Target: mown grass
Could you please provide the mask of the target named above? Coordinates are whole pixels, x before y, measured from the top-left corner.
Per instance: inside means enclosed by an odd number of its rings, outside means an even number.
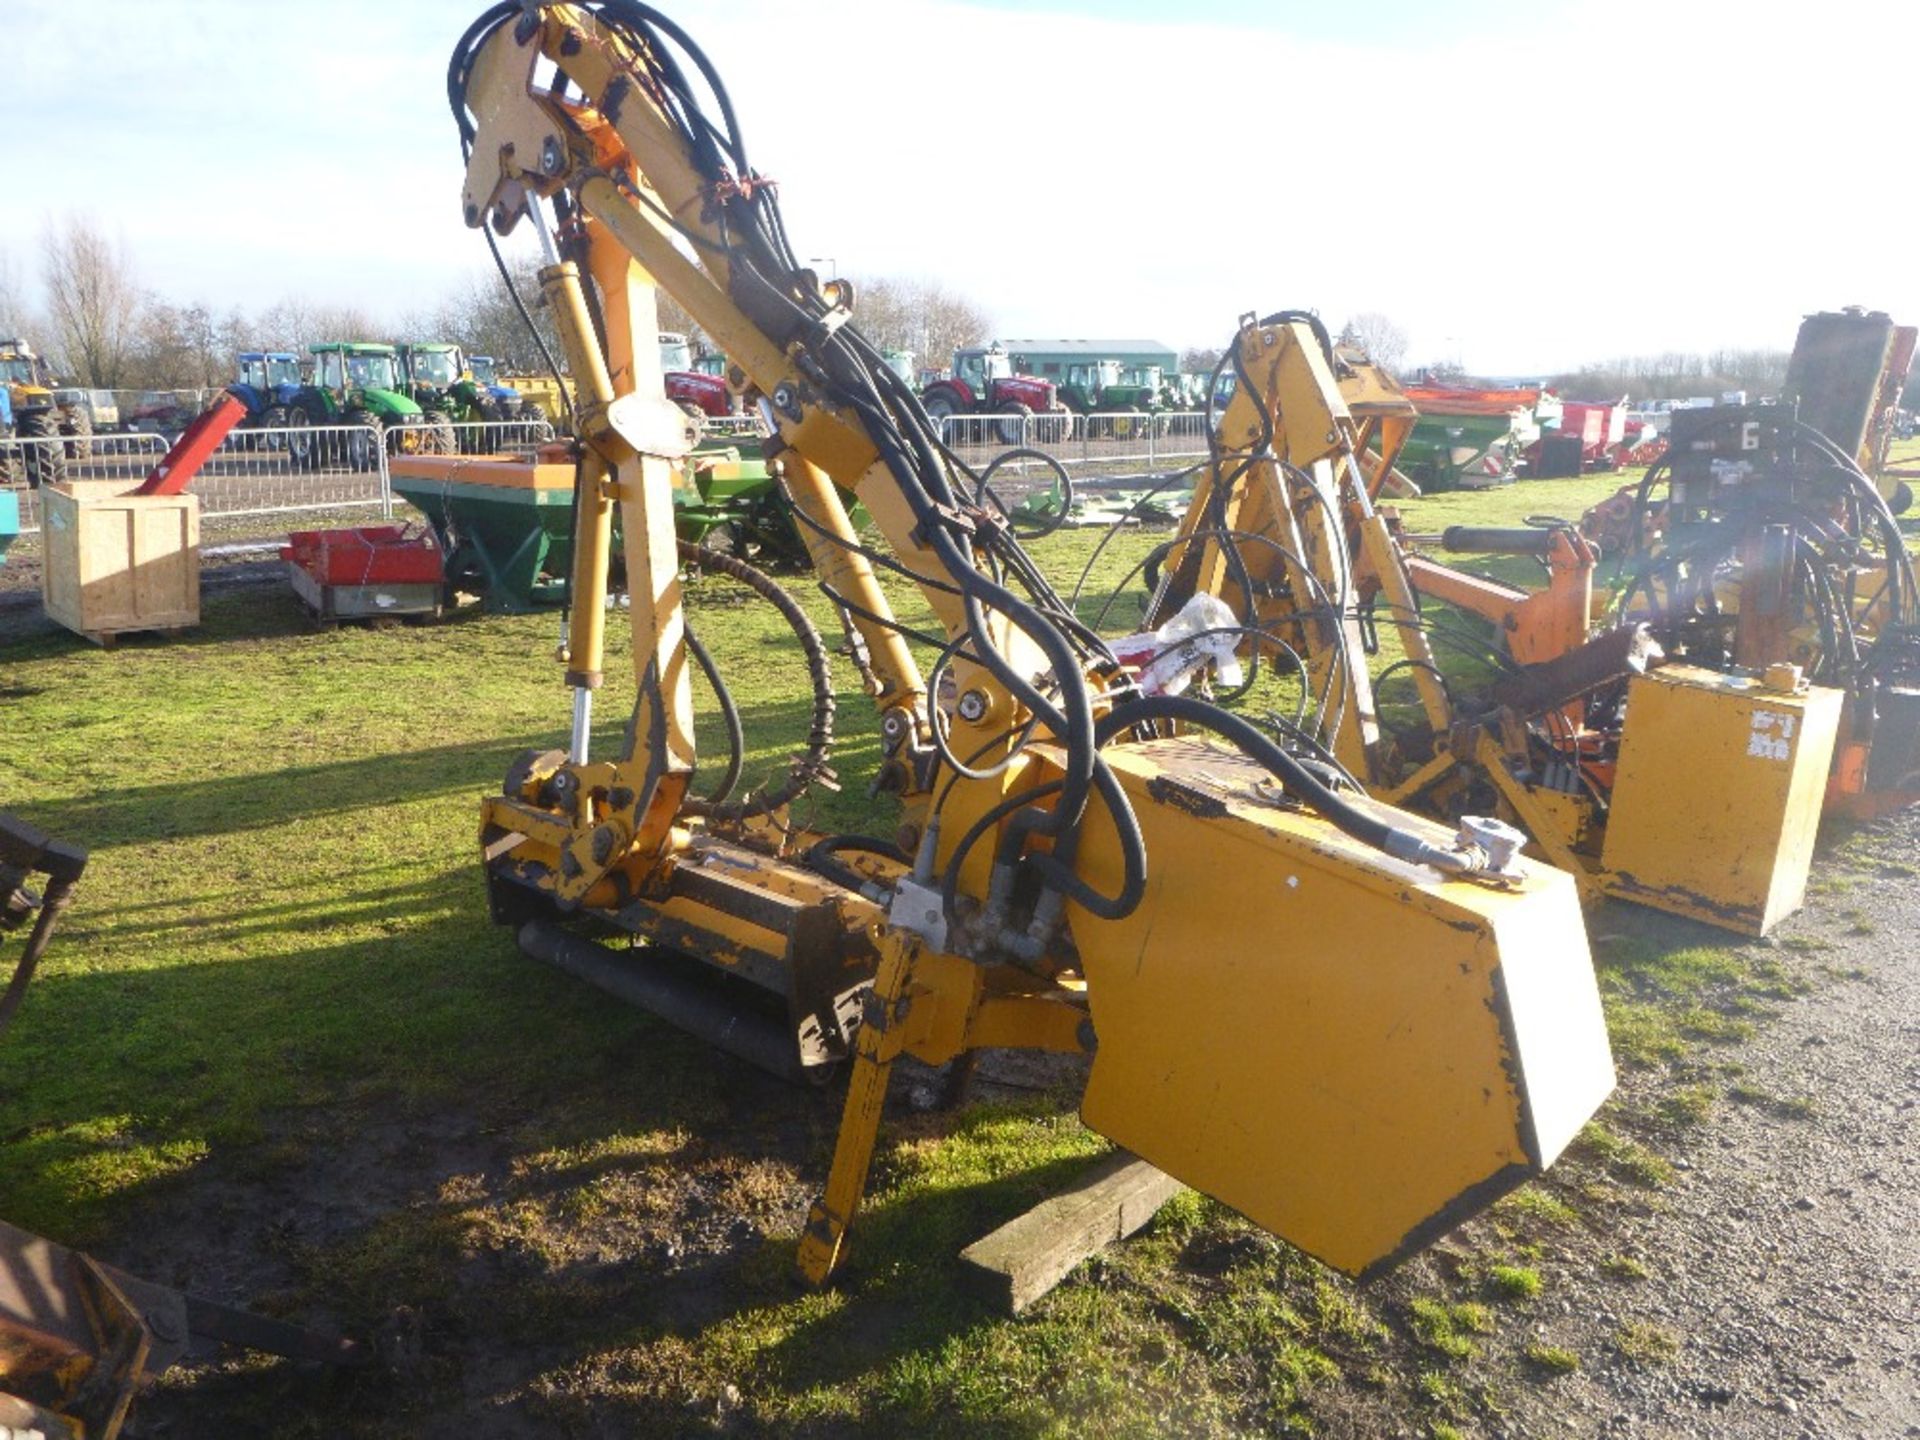
[[[1486,1409],[1485,1395],[1450,1372],[1493,1342],[1496,1315],[1442,1273],[1378,1301],[1211,1203],[1189,1195],[1018,1324],[995,1319],[954,1285],[953,1252],[1032,1202],[1106,1147],[1057,1099],[888,1123],[848,1282],[822,1295],[795,1293],[787,1278],[802,1203],[823,1176],[838,1112],[832,1100],[758,1088],[700,1045],[522,957],[486,919],[476,863],[476,804],[518,750],[562,745],[566,720],[553,617],[462,616],[434,628],[312,633],[289,596],[277,591],[210,601],[198,634],[100,652],[62,634],[0,642],[0,686],[13,743],[0,756],[0,804],[94,852],[78,903],[0,1057],[0,1213],[19,1224],[117,1252],[150,1210],[211,1178],[243,1186],[322,1174],[379,1125],[421,1123],[495,1157],[406,1179],[340,1233],[290,1242],[295,1283],[282,1308],[324,1309],[371,1333],[399,1306],[423,1314],[443,1357],[478,1343],[498,1373],[479,1380],[444,1358],[389,1401],[416,1419],[480,1390],[558,1430],[619,1416],[637,1433],[671,1433],[744,1417],[770,1430],[1044,1434],[1096,1426],[1119,1435],[1277,1433],[1308,1424],[1315,1391],[1347,1388],[1428,1415],[1434,1433]],[[1626,1064],[1667,1067],[1714,1029],[1725,996],[1769,983],[1765,964],[1658,920],[1596,950],[1616,1048]],[[804,678],[779,618],[712,581],[690,588],[690,619],[726,667],[748,727],[748,777],[780,769],[805,726]],[[887,834],[895,811],[864,793],[878,753],[875,720],[843,663],[836,761],[846,787],[808,797],[796,819]],[[1494,1294],[1524,1302],[1541,1282],[1528,1240],[1577,1227],[1582,1211],[1551,1184],[1503,1200],[1490,1228]],[[1415,501],[1402,507],[1414,529],[1578,512],[1622,481],[1601,478]],[[686,1213],[739,1216],[747,1227],[700,1270],[659,1258]],[[1591,1136],[1571,1170],[1657,1184],[1651,1133],[1606,1148]],[[1087,594],[1112,586],[1165,532],[1124,534],[1099,557]],[[1035,548],[1049,574],[1070,582],[1099,539],[1069,530]],[[595,735],[603,754],[620,734],[632,690],[614,682],[602,698]],[[352,1403],[305,1395],[297,1409],[357,1434]],[[1110,634],[1138,623],[1137,580],[1106,618]],[[894,588],[903,620],[927,623],[925,605]],[[835,633],[825,604],[795,580],[822,631]],[[609,675],[624,671],[624,628],[613,624]],[[702,719],[704,752],[720,752],[719,729]]]

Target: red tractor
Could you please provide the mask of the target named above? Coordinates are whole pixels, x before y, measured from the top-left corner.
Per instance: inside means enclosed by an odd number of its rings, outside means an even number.
[[[722,419],[734,413],[734,400],[723,377],[724,358],[716,355],[695,361],[687,336],[674,332],[658,332],[666,396],[688,414]]]
[[[947,431],[950,417],[991,413],[1005,417],[992,427],[999,440],[1005,444],[1052,443],[1065,438],[1071,426],[1071,415],[1058,396],[1057,387],[1049,381],[1014,373],[1009,353],[998,346],[955,350],[951,377],[930,383],[922,392],[922,402],[929,415]],[[1028,431],[1028,417],[1039,417]]]

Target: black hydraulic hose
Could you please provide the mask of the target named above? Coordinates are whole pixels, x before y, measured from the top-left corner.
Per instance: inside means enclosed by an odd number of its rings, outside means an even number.
[[[1056,836],[1056,853],[1044,867],[1056,878],[1070,875],[1074,829],[1083,813],[1097,759],[1092,742],[1091,699],[1078,657],[1063,634],[1026,601],[982,575],[962,550],[932,498],[916,482],[913,468],[900,455],[898,464],[889,461],[928,545],[963,592],[968,629],[988,670],[1023,704],[1037,713],[1065,743],[1067,766],[1062,804],[1051,813],[1043,829]],[[1042,649],[1061,689],[1061,705],[1054,706],[996,649],[983,614],[987,605],[1004,614]],[[872,436],[884,449],[893,444],[881,414],[871,416],[879,433]]]
[[[1008,752],[986,769],[975,770],[953,752],[943,712],[936,699],[928,708],[928,732],[942,761],[955,777],[976,781],[987,781],[997,778],[1016,762],[1028,744],[1035,728],[1032,720],[1018,732],[1003,732],[1012,738]],[[941,676],[959,653],[960,641],[953,641],[942,649],[926,679],[928,695],[939,696]]]
[[[1896,624],[1910,623],[1915,617],[1915,608],[1920,605],[1920,590],[1916,589],[1913,567],[1897,519],[1886,499],[1853,457],[1848,455],[1829,437],[1815,428],[1796,419],[1790,422],[1791,433],[1805,440],[1830,459],[1852,484],[1856,494],[1870,506],[1886,549],[1889,575],[1902,602],[1893,617]]]
[[[729,758],[720,783],[711,795],[698,797],[703,805],[711,806],[727,801],[736,786],[744,764],[745,752],[744,730],[736,704],[711,655],[689,625],[684,632],[688,648],[705,675],[716,700],[728,736]],[[650,697],[658,704],[659,698],[650,665],[646,682],[641,685],[625,731],[623,756],[630,760],[639,750],[638,726],[643,706]],[[656,733],[648,737],[649,751],[663,740],[655,714]]]
[[[716,701],[728,738],[729,758],[727,767],[718,786],[706,799],[708,804],[718,804],[727,800],[736,786],[744,765],[745,751],[744,727],[736,704],[710,653],[689,624],[684,631],[688,648],[707,679]]]
[[[802,353],[802,367],[844,389],[898,484],[930,549],[963,593],[968,633],[994,676],[1062,739],[1066,764],[1061,803],[1036,823],[1054,838],[1052,853],[1034,858],[1051,883],[1098,901],[1070,872],[1077,830],[1101,764],[1093,740],[1091,697],[1073,633],[981,571],[953,531],[961,514],[930,418],[898,376],[873,362],[870,348],[846,325],[829,337],[821,300],[789,282],[798,269],[780,217],[775,192],[750,171],[725,86],[697,46],[659,12],[630,0],[588,0],[588,10],[639,40],[642,69],[666,94],[666,108],[690,149],[696,168],[715,185],[734,179],[738,187],[717,205],[720,231],[752,249],[733,256],[736,283],[757,283],[765,299],[791,311],[794,336],[811,336],[813,348]],[[1061,692],[1055,705],[995,648],[987,621],[988,610],[1002,614],[1040,648]],[[669,37],[692,60],[723,110],[727,134],[705,119],[674,58],[657,41],[656,31]],[[463,110],[465,71],[484,36],[514,12],[502,4],[471,32],[450,85]],[[1124,793],[1110,779],[1098,787],[1107,803],[1127,810]],[[464,149],[471,146],[472,129],[460,115]],[[1032,581],[1039,573],[1023,563],[1022,578]],[[855,372],[834,379],[823,366]],[[1130,815],[1115,814],[1116,823],[1126,829]],[[1042,602],[1056,608],[1057,596]]]
[[[896,845],[882,838],[856,834],[833,834],[821,838],[801,854],[800,863],[847,889],[856,892],[879,882],[838,859],[839,854],[849,851],[876,854],[899,865],[911,867],[913,859]]]
[[[1649,467],[1636,490],[1628,540],[1615,557],[1614,577],[1616,584],[1629,556],[1638,556],[1645,551],[1645,518],[1652,489],[1658,479],[1671,469],[1671,451],[1664,454]]]
[[[1021,538],[1030,540],[1044,538],[1056,532],[1069,519],[1075,499],[1075,491],[1072,477],[1058,458],[1045,451],[1029,447],[1017,447],[998,454],[981,472],[975,483],[975,501],[977,505],[990,502],[1008,524],[1012,524],[1011,512],[990,485],[992,477],[1001,466],[1011,461],[1037,460],[1050,467],[1059,482],[1062,498],[1060,512],[1049,520],[1043,520],[1040,528]]]
[[[1299,322],[1307,324],[1312,330],[1330,369],[1335,366],[1335,354],[1333,341],[1325,324],[1317,314],[1308,310],[1288,309],[1275,312],[1259,320],[1258,324],[1262,327]]]
[[[1083,590],[1092,570],[1107,546],[1126,524],[1138,515],[1142,508],[1172,486],[1194,475],[1209,463],[1204,461],[1184,469],[1159,478],[1150,488],[1135,499],[1123,513],[1108,526],[1085,563],[1067,600],[1070,607],[1077,608]]]
[[[818,841],[805,852],[805,857],[836,854],[851,850],[876,854],[901,865],[911,865],[914,859],[894,842],[883,838],[854,833],[828,835]]]
[[[462,36],[450,61],[447,79],[448,100],[458,129],[463,166],[469,161],[476,131],[467,114],[466,91],[470,66],[480,46],[508,20],[524,12],[517,0],[502,0],[483,13]],[[491,225],[483,222],[480,227],[502,282],[518,314],[537,347],[566,404],[574,433],[579,435],[578,408],[557,361],[535,322],[507,267]],[[578,476],[576,472],[576,504],[578,500]]]
[[[961,594],[959,587],[933,577],[920,574],[892,556],[856,541],[848,541],[809,515],[799,505],[789,504],[787,508],[790,515],[832,545],[849,553],[858,555],[887,570],[926,588],[954,595]]]
[[[1244,718],[1185,696],[1156,695],[1135,700],[1110,712],[1096,727],[1097,738],[1102,745],[1125,730],[1157,719],[1169,719],[1213,731],[1265,768],[1331,823],[1351,837],[1409,863],[1429,865],[1455,875],[1477,867],[1462,851],[1445,850],[1354,805],[1332,791],[1295,758]]]
[[[968,829],[951,852],[942,880],[942,896],[943,912],[950,918],[955,916],[959,875],[966,856],[991,827],[1023,807],[1058,793],[1064,788],[1064,781],[1054,780],[1012,795],[987,811]]]
[[[828,763],[832,743],[835,703],[827,645],[799,603],[771,577],[731,555],[682,540],[677,547],[681,558],[741,582],[775,607],[800,642],[811,684],[813,703],[805,752],[792,759],[786,779],[771,788],[754,790],[739,801],[687,797],[682,812],[730,824],[779,809],[804,793],[817,780],[832,775]]]

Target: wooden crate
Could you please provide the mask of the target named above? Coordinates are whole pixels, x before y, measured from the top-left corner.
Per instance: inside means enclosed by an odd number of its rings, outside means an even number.
[[[199,624],[199,499],[195,495],[143,496],[128,494],[126,481],[74,481],[42,488],[43,600],[48,616],[96,643],[107,644],[118,633],[140,630],[168,630]]]

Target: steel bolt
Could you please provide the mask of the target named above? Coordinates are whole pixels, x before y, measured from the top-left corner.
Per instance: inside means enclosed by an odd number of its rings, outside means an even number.
[[[562,168],[563,152],[558,136],[550,135],[545,138],[542,147],[542,168],[549,175],[558,174]]]
[[[964,693],[960,698],[957,705],[957,711],[961,718],[970,723],[977,723],[985,717],[990,707],[988,697],[980,690],[971,690]]]

